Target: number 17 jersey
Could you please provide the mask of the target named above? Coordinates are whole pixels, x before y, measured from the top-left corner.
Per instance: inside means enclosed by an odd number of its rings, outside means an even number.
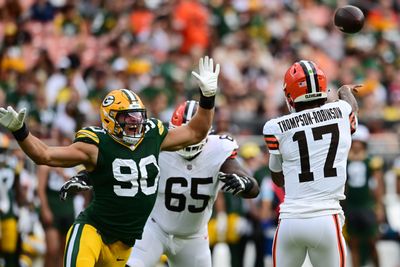
[[[263,132],[266,144],[271,154],[282,155],[282,169],[284,177],[285,198],[280,207],[280,218],[304,218],[341,213],[342,211],[339,201],[345,198],[344,189],[346,178],[346,167],[348,154],[351,144],[351,134],[355,131],[357,121],[349,103],[339,100],[324,105],[320,107],[293,113],[268,121],[264,126]]]

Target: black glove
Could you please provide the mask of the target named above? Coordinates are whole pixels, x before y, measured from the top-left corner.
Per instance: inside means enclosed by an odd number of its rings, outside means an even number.
[[[228,174],[221,172],[219,172],[218,179],[224,183],[223,187],[221,189],[222,191],[232,193],[233,195],[237,195],[241,192],[248,192],[253,187],[253,183],[251,179],[249,177],[243,176],[238,175],[233,173],[232,174]]]
[[[89,179],[88,178],[88,173],[86,170],[82,170],[84,171],[81,171],[77,174],[64,183],[59,192],[60,199],[64,201],[66,200],[69,194],[75,194],[84,191],[89,190],[92,188],[88,183]]]

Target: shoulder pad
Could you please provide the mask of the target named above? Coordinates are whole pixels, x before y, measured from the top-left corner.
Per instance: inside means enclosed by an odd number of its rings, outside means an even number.
[[[160,136],[166,135],[167,131],[167,128],[164,126],[162,121],[158,119],[154,118],[150,118],[149,120],[148,118],[148,123],[147,127],[150,127],[146,130],[148,131],[154,128],[157,128]]]
[[[264,126],[263,129],[263,135],[276,135],[281,133],[280,129],[278,124],[276,123],[277,119],[272,119],[268,121],[267,121]]]
[[[74,143],[79,141],[92,144],[98,145],[100,141],[98,135],[101,134],[106,134],[106,132],[103,128],[97,127],[85,127],[77,132],[75,135]]]

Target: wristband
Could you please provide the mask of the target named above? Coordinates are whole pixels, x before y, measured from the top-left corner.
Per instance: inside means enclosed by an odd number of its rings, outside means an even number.
[[[14,137],[18,142],[22,142],[29,134],[29,131],[25,123],[23,123],[22,127],[19,129],[13,132],[12,133]]]
[[[201,93],[200,95],[199,106],[205,109],[210,109],[214,108],[215,102],[215,95],[210,97],[206,97]]]

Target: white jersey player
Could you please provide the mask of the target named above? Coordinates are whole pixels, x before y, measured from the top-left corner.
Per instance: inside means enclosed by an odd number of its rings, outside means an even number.
[[[127,265],[134,267],[152,267],[156,265],[161,255],[166,253],[170,267],[185,267],[189,266],[204,267],[211,267],[211,255],[209,247],[207,226],[212,212],[214,202],[220,189],[245,197],[256,197],[259,190],[257,182],[242,169],[236,159],[238,145],[232,137],[225,135],[210,135],[200,143],[175,152],[162,152],[159,157],[160,175],[157,199],[154,207],[145,227],[142,239],[136,242]],[[170,127],[177,127],[188,122],[197,110],[198,105],[197,101],[186,101],[177,108],[173,114],[170,123]]]
[[[211,256],[208,239],[207,227],[218,191],[222,190],[246,198],[255,198],[259,192],[259,188],[255,179],[249,176],[236,159],[238,145],[234,139],[227,135],[210,135],[200,143],[173,152],[160,152],[159,160],[160,175],[157,198],[151,214],[146,223],[141,240],[137,240],[126,266],[139,267],[154,267],[164,253],[168,256],[169,267],[186,267],[190,266],[203,267],[211,267]],[[170,122],[170,127],[176,127],[188,123],[194,115],[198,108],[198,101],[186,101],[175,109]],[[65,199],[67,194],[89,189],[87,178],[85,172],[81,172],[66,182],[60,191],[61,198]]]
[[[273,249],[273,259],[274,267],[290,267],[301,266],[308,252],[311,261],[314,267],[340,267],[345,266],[345,254],[346,250],[342,232],[344,217],[339,201],[345,198],[344,189],[346,178],[346,167],[348,154],[351,144],[351,134],[355,131],[357,122],[355,114],[357,110],[357,104],[351,91],[359,86],[343,86],[338,90],[339,100],[327,104],[327,82],[324,74],[314,62],[303,60],[292,65],[285,74],[285,81],[284,90],[288,105],[292,113],[269,121],[265,124],[263,132],[266,143],[270,153],[270,168],[274,182],[285,188],[285,198],[280,207],[280,222],[275,235]]]

